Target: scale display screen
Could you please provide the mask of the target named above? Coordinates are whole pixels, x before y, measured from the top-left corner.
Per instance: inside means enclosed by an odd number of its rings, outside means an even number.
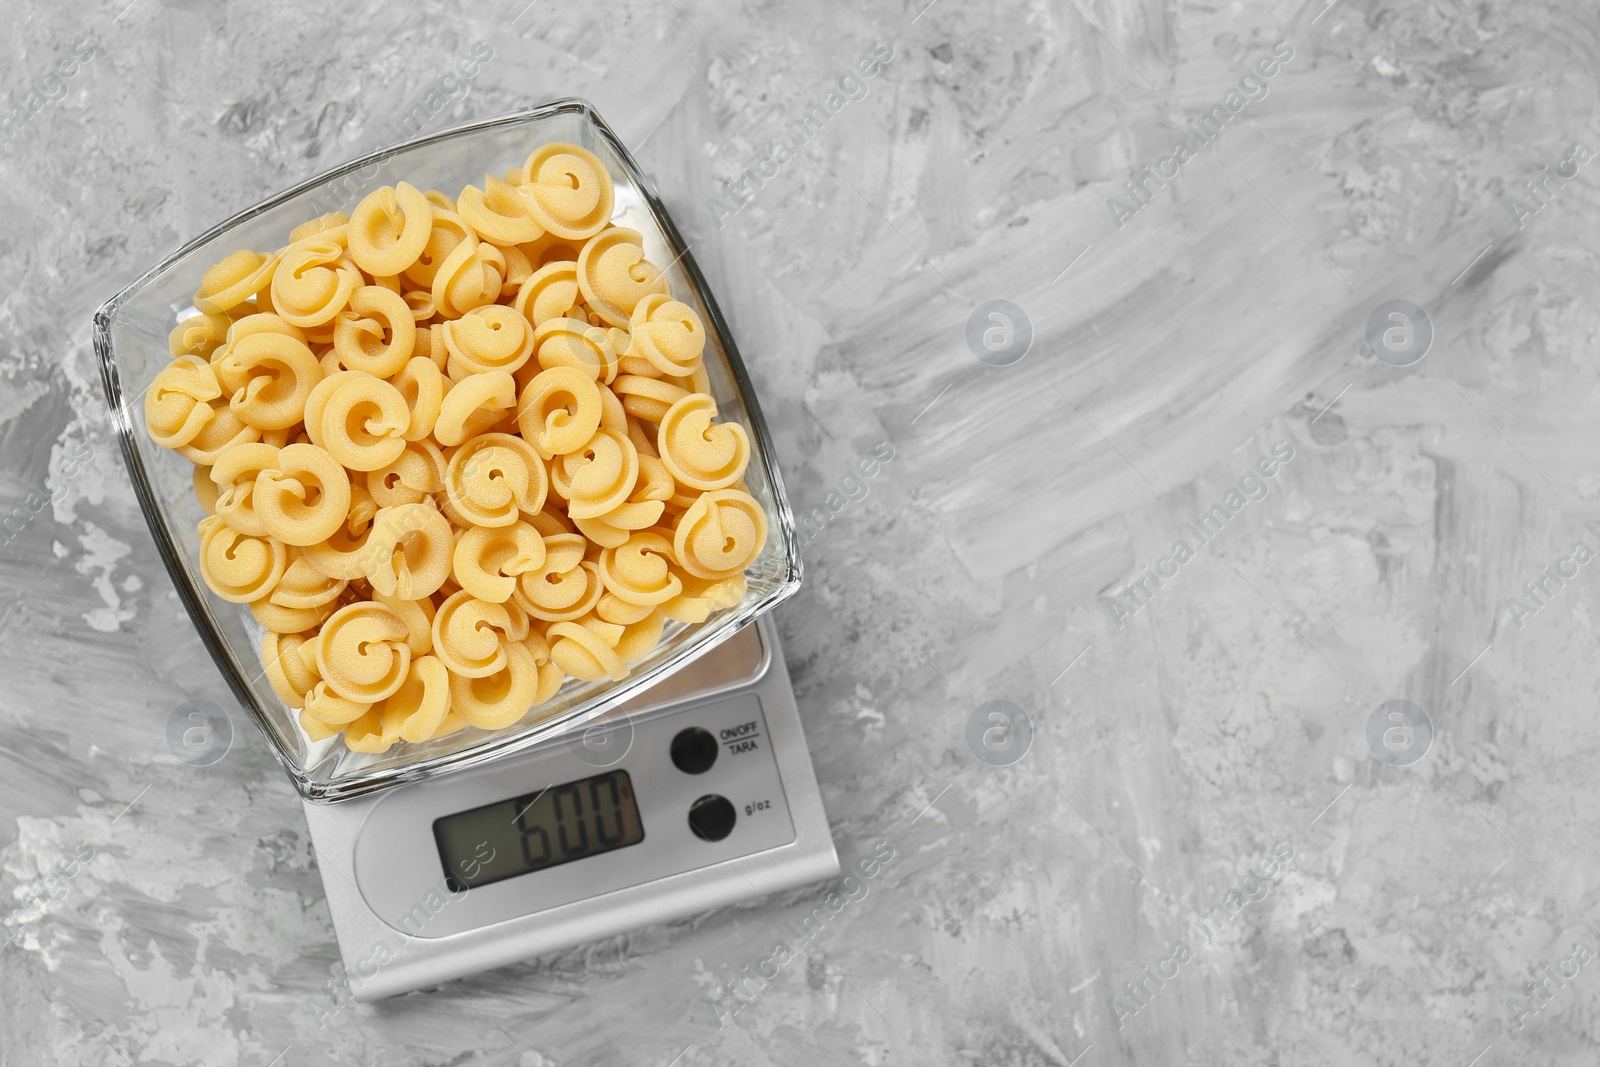
[[[628,772],[616,770],[439,818],[433,822],[433,832],[448,886],[455,893],[640,843],[645,833]]]

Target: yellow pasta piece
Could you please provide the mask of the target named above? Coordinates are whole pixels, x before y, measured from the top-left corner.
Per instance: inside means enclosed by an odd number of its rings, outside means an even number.
[[[470,239],[475,241],[476,237],[452,209],[442,209],[435,204],[432,228],[423,250],[414,263],[403,270],[403,275],[421,289],[431,291],[433,283],[441,267],[456,248]]]
[[[369,285],[358,288],[350,296],[348,306],[335,317],[333,327],[333,347],[340,364],[347,369],[365,372],[379,378],[388,378],[398,373],[412,356],[416,340],[416,320],[402,295],[382,287]]]
[[[520,574],[513,598],[533,618],[552,622],[576,619],[592,610],[605,591],[595,564],[582,558],[588,542],[581,534],[545,536],[546,560],[543,567]]]
[[[577,280],[585,303],[611,326],[629,329],[634,308],[646,295],[668,292],[668,283],[661,270],[645,259],[642,234],[630,229],[613,226],[589,239],[577,259]]]
[[[324,683],[336,695],[350,701],[371,704],[394,693],[405,681],[411,660],[406,627],[402,620],[385,606],[374,602],[364,602],[341,607],[323,625],[314,645],[317,670]]]
[[[584,447],[556,459],[554,467],[560,469],[561,477],[552,474],[552,482],[568,501],[567,513],[572,519],[598,518],[626,503],[637,482],[639,463],[636,449],[625,434],[602,426]]]
[[[277,255],[267,256],[248,250],[238,250],[206,271],[194,299],[195,308],[203,314],[216,314],[228,312],[270,286],[278,260]]]
[[[516,384],[511,374],[504,371],[492,371],[479,374],[472,374],[448,386],[433,432],[435,438],[441,445],[454,446],[487,431],[509,415],[514,415],[516,404]]]
[[[247,535],[232,529],[219,516],[207,516],[198,525],[200,545],[199,565],[202,577],[216,595],[230,602],[245,603],[265,597],[276,585],[287,565],[287,553],[284,544],[269,537]]]
[[[425,356],[432,360],[442,373],[447,364],[448,352],[443,343],[441,334],[431,327],[418,325],[416,333],[416,346],[415,351],[417,356]]]
[[[675,377],[686,377],[700,368],[706,341],[703,324],[695,311],[687,305],[662,293],[651,293],[642,297],[633,308],[630,321],[630,354],[644,357],[664,375]]]
[[[407,627],[407,642],[413,655],[413,659],[430,654],[432,650],[432,623],[436,609],[431,597],[424,597],[414,600],[406,600],[374,590],[372,597],[373,601],[382,604],[397,615]]]
[[[531,525],[521,521],[502,527],[475,526],[467,530],[457,539],[452,558],[452,576],[461,589],[481,601],[505,604],[515,591],[517,576],[543,567],[546,555],[543,538]]]
[[[348,246],[350,216],[341,211],[335,211],[320,216],[296,227],[290,232],[289,239],[291,244],[314,237],[321,237],[326,240],[330,240],[342,246]]]
[[[211,481],[215,491],[213,511],[237,531],[252,536],[267,536],[269,531],[254,510],[254,488],[257,475],[263,470],[277,468],[279,448],[260,442],[252,442],[234,446],[223,451],[214,465],[209,468]]]
[[[261,431],[245,423],[229,408],[212,401],[210,406],[212,414],[204,423],[200,430],[185,444],[174,448],[178,453],[198,465],[213,465],[224,451],[239,444],[248,443],[259,440]]]
[[[381,507],[390,507],[411,503],[419,503],[444,490],[446,463],[443,453],[430,439],[409,442],[394,462],[366,475],[365,483],[375,503]]]
[[[739,573],[755,559],[766,541],[767,519],[759,503],[746,493],[731,488],[703,494],[684,514],[675,527],[673,545],[675,561],[688,573],[699,578],[724,578]]]
[[[593,619],[580,622],[559,622],[552,624],[546,634],[551,642],[551,660],[567,674],[585,681],[597,681],[608,677],[616,682],[630,674],[630,669],[615,647],[623,632],[623,627]]]
[[[531,655],[522,643],[508,642],[504,646],[505,658],[504,666],[494,674],[481,677],[469,677],[451,672],[450,683],[452,711],[468,724],[487,730],[496,730],[512,725],[528,713],[539,689],[540,672]]]
[[[622,635],[615,646],[616,653],[627,663],[637,662],[654,649],[659,642],[667,619],[658,611],[652,611],[648,616],[626,626]]]
[[[589,441],[599,428],[602,408],[599,388],[594,380],[583,371],[569,366],[558,366],[540,372],[531,379],[522,393],[518,408],[518,426],[523,437],[546,459],[577,450]]]
[[[376,592],[406,600],[419,600],[438,590],[449,574],[453,544],[450,525],[444,515],[425,502],[380,509],[373,521],[373,527],[359,555],[361,570]]]
[[[319,571],[330,577],[353,580],[365,577],[359,560],[369,538],[377,507],[363,485],[351,484],[351,504],[343,524],[323,543],[303,547],[306,557]]]
[[[518,188],[529,214],[547,232],[566,240],[582,240],[600,232],[610,219],[614,202],[614,190],[611,178],[604,165],[592,152],[573,144],[553,143],[541,146],[530,155],[522,170],[523,183]]]
[[[674,547],[668,539],[657,533],[644,532],[635,534],[620,548],[603,550],[598,567],[600,578],[610,593],[620,599],[638,605],[658,605],[680,594],[682,590],[681,580],[670,570]]]
[[[196,498],[205,511],[212,514],[216,514],[216,503],[219,493],[217,485],[212,481],[210,476],[212,468],[208,466],[194,466],[192,474],[192,484]]]
[[[215,412],[210,403],[223,394],[212,365],[199,355],[182,355],[157,374],[145,394],[144,409],[147,432],[156,443],[164,447],[176,449],[190,444],[212,420]]]
[[[505,273],[499,298],[500,302],[509,304],[513,302],[521,287],[532,275],[533,267],[526,254],[517,245],[503,245],[496,243],[506,263]]]
[[[290,549],[288,565],[273,591],[267,596],[267,602],[279,607],[300,610],[318,609],[333,604],[346,590],[349,582],[331,578],[318,571],[299,549]]]
[[[656,611],[658,606],[646,604],[635,604],[620,599],[608,592],[599,599],[593,613],[603,621],[626,626],[643,620]]]
[[[557,318],[547,320],[534,328],[534,346],[538,367],[544,370],[565,367],[581,370],[591,379],[609,384],[616,379],[619,363],[609,335],[603,330],[575,318]]]
[[[533,702],[535,707],[548,701],[557,693],[565,679],[565,673],[551,661],[549,641],[542,632],[536,630],[531,632],[523,642],[523,647],[528,650],[538,669],[538,680]]]
[[[376,703],[372,709],[380,719],[380,735],[385,741],[385,749],[396,740],[417,743],[429,740],[436,735],[450,707],[450,674],[443,662],[432,656],[412,658],[406,680],[396,692]]]
[[[302,654],[302,650],[315,651],[307,637],[297,634],[280,634],[268,631],[262,638],[261,655],[265,675],[274,692],[287,707],[294,708],[302,706],[305,696],[320,679],[316,672],[314,659],[309,660]]]
[[[219,381],[224,381],[233,390],[229,403],[230,409],[244,422],[261,430],[282,430],[293,426],[302,420],[306,403],[312,390],[323,378],[322,367],[307,345],[293,337],[280,333],[263,330],[248,333],[230,342],[224,355],[215,364]],[[251,319],[277,318],[258,314]]]
[[[451,455],[445,474],[445,492],[450,505],[472,524],[490,527],[509,526],[524,515],[533,516],[542,509],[547,498],[548,478],[544,465],[535,449],[520,437],[502,433],[489,433],[473,438]]]
[[[433,279],[430,292],[437,314],[449,319],[459,317],[474,308],[491,303],[497,299],[502,286],[505,266],[504,258],[492,244],[479,241],[475,234],[469,234],[466,239],[454,248],[440,265]]]
[[[349,223],[349,248],[351,257],[362,270],[373,276],[395,276],[412,268],[428,244],[435,227],[434,208],[422,193],[402,181],[395,187],[383,187],[366,196],[355,208]]]
[[[183,320],[168,334],[169,352],[175,358],[187,355],[207,359],[225,341],[231,320],[224,314],[199,314]]]
[[[304,727],[307,717],[324,726],[342,726],[355,721],[365,715],[371,709],[369,703],[344,697],[335,692],[325,680],[318,680],[304,697],[301,722]],[[333,731],[322,736],[328,736],[337,731]]]
[[[673,403],[687,395],[687,391],[662,379],[631,374],[623,374],[618,377],[612,387],[621,400],[625,411],[636,418],[652,423],[659,423]]]
[[[474,309],[457,319],[445,323],[439,328],[448,353],[447,369],[451,378],[458,381],[469,375],[495,371],[516,372],[531,358],[534,346],[533,327],[513,308],[495,304],[488,304]]]
[[[463,221],[483,240],[502,245],[513,245],[533,241],[543,235],[544,229],[531,215],[516,186],[489,175],[482,190],[472,186],[465,187],[456,202],[457,211]]]
[[[402,437],[411,442],[423,441],[430,437],[441,409],[444,395],[445,379],[438,366],[431,358],[419,355],[412,358],[391,381],[401,394],[410,412],[408,427]]]
[[[536,268],[530,276],[519,288],[512,306],[536,327],[549,319],[569,317],[581,298],[577,278],[577,265],[575,260],[559,260]]]
[[[570,262],[575,264],[585,239],[566,239],[547,232],[544,236],[520,246],[521,251],[526,255],[536,271],[541,267],[557,262]]]
[[[497,673],[505,666],[508,647],[514,643],[512,619],[505,605],[476,599],[465,588],[446,598],[438,608],[433,621],[433,652],[454,674],[464,677],[484,677]]]
[[[712,611],[733,607],[742,601],[746,590],[746,582],[742,573],[728,578],[716,580],[705,580],[688,577],[684,578],[684,593],[662,604],[659,609],[666,618],[685,624],[697,624],[705,621]]]
[[[673,403],[661,419],[657,439],[661,461],[676,480],[686,487],[703,491],[719,490],[734,485],[743,477],[749,458],[749,443],[743,427],[733,423],[714,423],[717,411],[714,399],[707,394],[688,394]]]
[[[345,466],[358,471],[376,470],[394,462],[405,448],[411,413],[399,391],[390,383],[357,371],[343,371],[328,376],[314,388],[306,403],[305,424],[309,437]]]
[[[312,444],[292,444],[278,450],[274,468],[262,469],[257,475],[253,491],[253,512],[272,536],[289,545],[308,546],[323,542],[333,535],[349,513],[352,487],[345,469],[324,449]]]
[[[332,241],[314,237],[291,246],[284,251],[273,275],[271,289],[272,303],[279,316],[289,323],[304,328],[315,327],[330,323],[345,306],[362,279],[359,271],[346,257],[346,250]]]
[[[272,603],[269,596],[249,602],[248,608],[252,616],[265,630],[286,635],[297,635],[316,630],[339,605],[335,602],[312,608],[292,608]]]

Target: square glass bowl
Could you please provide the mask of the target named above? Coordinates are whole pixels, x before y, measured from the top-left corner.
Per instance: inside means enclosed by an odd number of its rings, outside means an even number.
[[[629,152],[589,104],[571,98],[431,135],[351,161],[254,206],[185,245],[102,306],[96,313],[94,343],[125,460],[142,508],[172,579],[216,663],[305,797],[314,801],[336,801],[467,768],[525,748],[589,722],[699,657],[797,591],[802,575],[793,519],[775,462],[770,437],[730,330],[682,237]],[[574,142],[594,152],[611,172],[616,192],[612,222],[641,232],[648,261],[666,267],[673,295],[696,309],[709,330],[704,363],[721,420],[744,426],[752,452],[744,482],[770,518],[768,541],[747,572],[747,591],[742,601],[693,626],[669,622],[660,643],[621,682],[568,680],[555,698],[529,713],[540,718],[492,732],[473,728],[420,744],[400,742],[383,754],[349,751],[340,736],[313,743],[264,677],[259,652],[262,629],[245,606],[224,601],[209,590],[200,574],[197,524],[207,514],[193,495],[191,462],[152,441],[146,431],[142,395],[170,360],[167,335],[178,322],[194,314],[193,298],[205,270],[239,248],[270,252],[286,244],[292,227],[330,211],[350,211],[369,191],[401,181],[456,196],[463,187],[522,163],[535,147],[548,142]]]

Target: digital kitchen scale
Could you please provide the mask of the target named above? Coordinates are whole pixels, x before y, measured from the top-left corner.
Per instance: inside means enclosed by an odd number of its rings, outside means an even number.
[[[774,625],[763,619],[594,723],[490,764],[358,799],[304,807],[346,971],[356,1000],[370,1001],[835,875],[839,867]]]

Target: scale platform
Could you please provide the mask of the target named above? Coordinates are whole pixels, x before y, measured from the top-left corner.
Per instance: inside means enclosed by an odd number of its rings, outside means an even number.
[[[764,618],[595,723],[484,766],[338,804],[303,804],[344,963],[355,999],[372,1001],[631,930],[834,876],[839,867],[774,624]]]

